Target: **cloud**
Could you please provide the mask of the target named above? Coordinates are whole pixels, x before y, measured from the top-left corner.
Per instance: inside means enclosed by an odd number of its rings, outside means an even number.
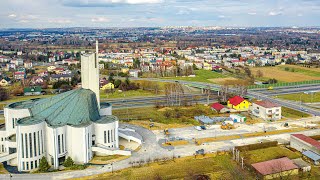
[[[256,15],[258,13],[254,12],[248,12],[248,15]]]
[[[106,6],[123,5],[133,5],[152,4],[156,4],[164,2],[164,0],[89,0],[62,0],[62,3],[67,6],[76,7],[97,7]]]
[[[284,13],[281,11],[271,11],[267,14],[270,16],[276,16],[281,15]]]
[[[92,18],[91,21],[94,22],[110,22],[110,19],[103,17],[95,17],[97,18]]]
[[[69,19],[49,19],[48,21],[49,23],[60,24],[68,24],[73,22]]]
[[[31,21],[27,20],[22,20],[18,21],[18,23],[29,23]]]
[[[218,17],[222,19],[225,18],[227,18],[223,15],[219,15]]]
[[[16,18],[18,16],[15,14],[11,14],[7,16],[10,18]]]
[[[302,17],[304,15],[300,13],[296,15],[299,17]]]

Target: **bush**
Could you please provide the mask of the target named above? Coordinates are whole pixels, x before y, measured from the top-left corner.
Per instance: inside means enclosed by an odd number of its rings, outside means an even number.
[[[64,161],[63,166],[68,167],[70,167],[74,165],[74,162],[70,156],[65,160],[65,163]]]
[[[272,141],[270,142],[266,142],[254,144],[252,144],[241,146],[236,146],[235,148],[239,150],[240,151],[250,151],[254,150],[267,148],[270,147],[274,147],[278,145],[278,142],[276,141]]]
[[[8,100],[9,98],[9,93],[6,89],[2,88],[0,88],[0,101]]]
[[[73,170],[82,170],[86,168],[88,166],[84,165],[79,165],[75,164],[73,165],[68,169]]]
[[[50,167],[48,163],[46,158],[44,157],[42,157],[40,161],[39,167],[38,171],[41,172],[47,172]]]

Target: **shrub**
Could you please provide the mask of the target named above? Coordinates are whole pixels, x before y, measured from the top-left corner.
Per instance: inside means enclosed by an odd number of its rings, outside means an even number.
[[[50,167],[48,163],[46,158],[44,157],[42,157],[39,164],[39,170],[38,168],[39,172],[47,172]]]
[[[66,161],[62,164],[66,167],[70,167],[74,165],[74,162],[70,156],[65,160]]]

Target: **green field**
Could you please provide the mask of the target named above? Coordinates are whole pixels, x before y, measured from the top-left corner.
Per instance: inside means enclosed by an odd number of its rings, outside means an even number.
[[[311,103],[320,102],[320,92],[316,92],[318,93],[310,94],[300,93],[292,94],[278,95],[277,98],[283,99],[287,100],[298,101],[302,100],[302,102],[307,103]]]
[[[266,161],[283,157],[287,157],[290,159],[295,159],[300,157],[301,155],[300,156],[299,152],[294,152],[284,147],[278,146],[274,147],[271,147],[263,149],[259,149],[245,152],[241,152],[241,155],[245,157],[245,160],[248,165],[249,163],[249,165],[254,163]]]
[[[105,98],[110,99],[114,99],[119,98],[119,99],[123,98],[124,99],[130,97],[139,97],[153,96],[157,95],[153,92],[151,91],[142,90],[140,89],[138,90],[133,90],[120,92],[116,90],[115,92],[111,93],[107,93],[103,91],[100,91],[100,98],[103,99]],[[160,95],[162,94],[157,94]]]
[[[108,173],[79,178],[80,180],[87,179],[115,179],[119,180],[134,179],[136,180],[141,179],[151,180],[152,179],[196,179],[195,177],[198,175],[205,175],[210,177],[210,179],[254,179],[254,176],[243,170],[234,162],[231,159],[231,155],[222,155],[213,157],[213,156],[209,154],[204,157],[199,157],[195,159],[194,156],[190,157],[180,158],[176,158],[175,161],[170,160],[168,161],[153,163],[139,167],[129,168],[111,173]]]
[[[220,73],[212,71],[206,70],[195,70],[195,77],[173,77],[167,78],[165,79],[181,80],[186,81],[203,82],[207,83],[211,83],[213,82],[209,80],[212,79],[221,78],[225,78],[228,76],[223,75]]]
[[[302,112],[292,109],[286,107],[282,107],[282,116],[286,117],[287,118],[297,119],[307,117],[309,117],[312,116],[306,113]]]
[[[320,77],[320,68],[309,68],[293,65],[287,65],[283,66],[279,66],[278,68],[284,71],[294,72],[297,73],[306,75],[311,76]]]

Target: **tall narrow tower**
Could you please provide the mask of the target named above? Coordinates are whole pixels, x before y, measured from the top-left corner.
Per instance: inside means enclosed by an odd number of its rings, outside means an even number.
[[[100,101],[99,82],[99,73],[98,54],[98,42],[96,39],[96,51],[95,53],[91,53],[85,54],[81,56],[81,74],[82,88],[92,90],[96,95],[98,106],[99,110],[100,108]]]

